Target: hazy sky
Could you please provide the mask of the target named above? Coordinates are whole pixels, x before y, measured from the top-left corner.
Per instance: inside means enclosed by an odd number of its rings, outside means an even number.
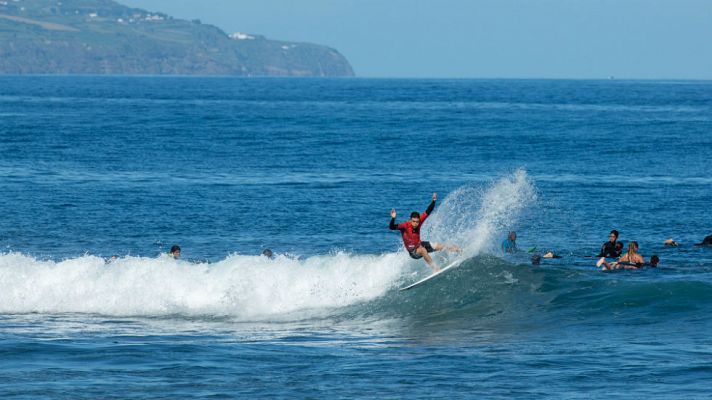
[[[178,18],[191,19],[197,18],[231,32],[236,31],[261,34],[273,39],[319,43],[337,48],[351,63],[359,77],[410,77],[605,78],[609,77],[651,79],[712,79],[712,0],[352,0],[117,0],[121,3],[154,11],[161,11]]]

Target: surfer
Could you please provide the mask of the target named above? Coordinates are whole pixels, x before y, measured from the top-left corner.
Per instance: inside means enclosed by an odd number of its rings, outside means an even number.
[[[642,267],[645,263],[644,259],[638,252],[638,244],[635,240],[628,243],[628,252],[622,256],[619,260],[619,265],[621,265],[626,269],[636,269]]]
[[[602,245],[601,250],[597,257],[616,258],[620,257],[622,252],[622,244],[619,248],[617,241],[619,235],[618,231],[614,229],[610,232],[609,236],[609,240]]]
[[[656,268],[658,265],[660,261],[659,256],[655,255],[651,256],[648,264],[647,265],[653,268]]]
[[[508,238],[503,241],[501,246],[503,251],[507,253],[514,253],[517,249],[516,242],[517,236],[515,231],[510,231],[508,235]]]
[[[609,270],[622,268],[625,269],[637,269],[643,267],[645,264],[644,258],[638,252],[638,244],[635,240],[628,243],[628,252],[621,257],[620,257],[618,261],[610,263],[606,262],[605,257],[602,257],[596,264],[599,268],[602,264],[605,269]]]
[[[710,236],[706,236],[701,243],[695,244],[695,246],[703,246],[712,247],[712,235],[708,235]]]
[[[437,193],[433,193],[432,201],[424,213],[421,214],[416,211],[412,212],[408,221],[396,225],[395,221],[396,217],[396,213],[395,209],[391,209],[391,219],[389,227],[390,230],[397,230],[401,232],[404,245],[410,256],[414,259],[418,259],[423,258],[430,267],[436,272],[441,269],[432,259],[429,253],[439,251],[446,249],[453,252],[461,252],[460,248],[457,246],[426,241],[421,241],[420,236],[420,230],[422,225],[434,209],[437,198]]]
[[[542,256],[543,258],[552,259],[557,259],[562,258],[562,257],[553,251],[549,251]]]
[[[176,259],[180,259],[181,249],[178,245],[173,245],[170,250],[169,254],[168,255],[173,258]]]

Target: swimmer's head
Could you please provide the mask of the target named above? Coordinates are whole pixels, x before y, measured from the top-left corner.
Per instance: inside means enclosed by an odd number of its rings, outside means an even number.
[[[176,245],[173,245],[170,250],[170,255],[175,258],[179,258],[181,253],[181,249],[180,246]]]
[[[650,259],[650,265],[653,267],[657,267],[660,261],[659,257],[656,255],[652,255]]]
[[[540,265],[541,261],[541,256],[537,255],[534,255],[531,257],[531,261],[532,265]]]
[[[609,241],[613,242],[617,240],[619,236],[619,232],[618,231],[614,229],[609,234]]]
[[[273,253],[271,249],[264,249],[262,253],[262,255],[270,259],[274,258],[273,257]]]
[[[630,243],[629,241],[628,248],[630,253],[637,253],[638,249],[638,243],[635,241],[631,241]]]
[[[513,241],[516,241],[517,237],[517,235],[515,231],[510,231],[508,235],[508,238]]]

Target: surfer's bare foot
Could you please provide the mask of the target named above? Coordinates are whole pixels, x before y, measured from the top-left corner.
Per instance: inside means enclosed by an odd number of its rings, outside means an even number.
[[[453,245],[452,245],[448,247],[448,251],[457,253],[461,253],[462,251],[462,250],[459,246]]]

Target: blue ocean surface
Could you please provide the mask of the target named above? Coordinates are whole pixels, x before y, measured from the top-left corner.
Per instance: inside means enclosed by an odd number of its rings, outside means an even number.
[[[3,76],[0,82],[0,399],[287,398],[710,398],[712,385],[712,248],[693,246],[712,233],[712,82],[668,81],[262,79],[164,77],[95,77]],[[388,230],[390,208],[396,208],[399,222],[427,207],[434,191],[439,203],[423,228],[423,239],[461,245],[463,254],[435,253],[434,260],[442,265],[460,257],[463,264],[424,285],[404,293],[397,290],[429,274],[425,262],[408,257],[398,233]],[[620,231],[623,242],[638,241],[643,257],[660,256],[660,267],[608,273],[595,268],[596,255],[612,228]],[[518,233],[516,254],[503,254],[499,246],[511,229]],[[530,257],[550,250],[562,256],[532,267]],[[164,255],[174,243],[183,248],[180,260]],[[265,247],[274,250],[273,260],[259,255]],[[675,239],[680,247],[664,247],[665,239]]]

